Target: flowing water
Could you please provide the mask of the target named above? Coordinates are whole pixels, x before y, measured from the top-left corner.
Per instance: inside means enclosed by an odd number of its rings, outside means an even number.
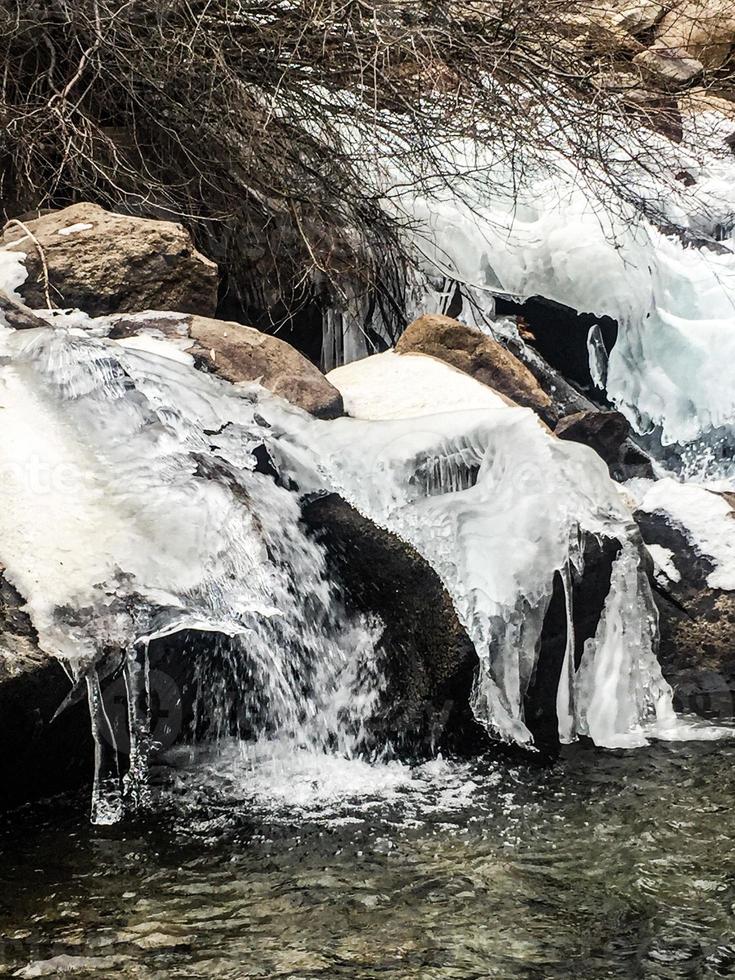
[[[213,758],[175,758],[159,778],[160,810],[153,822],[102,829],[89,827],[86,797],[70,797],[17,812],[0,823],[0,975],[153,978],[410,978],[438,980],[478,978],[709,978],[735,976],[735,813],[735,744],[722,742],[663,744],[628,752],[571,747],[549,767],[487,760],[464,764],[435,761],[417,769],[308,757],[263,772],[235,751]]]

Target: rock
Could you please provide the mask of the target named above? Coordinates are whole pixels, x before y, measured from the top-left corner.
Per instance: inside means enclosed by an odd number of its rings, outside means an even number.
[[[659,91],[655,92],[648,88],[641,87],[626,93],[623,100],[626,107],[634,113],[641,123],[651,129],[662,134],[672,141],[679,143],[683,138],[683,123],[680,109],[677,100],[673,94]]]
[[[664,6],[656,0],[606,0],[602,2],[593,0],[579,5],[577,15],[589,23],[614,35],[627,34],[634,37],[650,30],[661,20],[665,11]]]
[[[307,529],[325,546],[330,574],[340,589],[342,599],[349,610],[380,617],[386,626],[380,644],[388,681],[382,712],[375,727],[378,736],[392,740],[406,750],[427,752],[434,745],[472,751],[489,744],[484,730],[475,722],[468,705],[477,661],[475,649],[460,623],[450,598],[433,569],[412,547],[387,530],[379,528],[334,493],[309,502],[303,507],[303,520]]]
[[[90,777],[93,749],[86,703],[72,707],[52,725],[50,720],[73,686],[60,663],[38,649],[36,635],[29,618],[23,610],[24,600],[5,579],[0,565],[0,740],[2,744],[0,755],[0,809],[7,808],[78,785]]]
[[[148,313],[129,317],[123,316],[111,318],[113,324],[109,337],[120,340],[143,334],[175,340],[194,358],[197,367],[233,383],[258,381],[275,394],[319,418],[328,419],[343,415],[342,396],[315,366],[294,348],[278,338],[241,324],[198,316],[171,317],[165,314]]]
[[[565,418],[580,413],[591,416],[587,426],[593,426],[592,417],[600,413],[596,405],[574,387],[531,346],[523,340],[520,334],[516,340],[507,340],[509,350],[498,342],[447,317],[430,315],[422,317],[409,327],[399,340],[395,348],[399,353],[422,352],[443,360],[493,388],[518,403],[533,408],[544,422],[553,429]],[[606,459],[614,479],[629,479],[635,477],[651,477],[653,472],[650,458],[627,435],[611,462]],[[502,388],[494,382],[499,377]],[[586,441],[580,437],[576,441]]]
[[[706,70],[716,70],[725,64],[735,46],[735,4],[730,0],[684,0],[675,5],[661,20],[656,30],[653,49],[679,50],[688,58],[697,60]]]
[[[519,405],[531,408],[546,422],[553,413],[552,399],[539,385],[532,372],[516,357],[499,342],[448,317],[437,314],[430,314],[421,317],[408,327],[394,348],[399,353],[415,352],[430,355],[444,361],[490,387]]]
[[[631,431],[630,424],[622,414],[616,411],[605,411],[590,410],[578,412],[562,418],[553,431],[559,438],[582,443],[595,450],[610,467],[618,464],[622,448]]]
[[[652,29],[661,19],[665,12],[665,6],[657,0],[609,0],[610,5],[617,14],[619,26],[634,36],[644,33]]]
[[[42,328],[47,326],[46,322],[39,317],[29,308],[4,291],[0,289],[0,315],[8,326],[17,330]]]
[[[651,47],[636,55],[633,59],[633,63],[650,75],[662,85],[675,87],[687,84],[702,74],[704,67],[700,61],[687,55],[686,49],[681,48]]]
[[[375,728],[382,740],[387,738],[409,752],[426,752],[435,747],[474,754],[492,744],[486,732],[474,719],[469,706],[473,680],[478,661],[476,653],[436,572],[413,548],[388,531],[373,524],[334,493],[305,504],[302,517],[307,528],[325,546],[330,574],[339,587],[347,609],[380,618],[386,627],[380,640],[387,680],[383,711]],[[556,694],[566,646],[566,606],[561,579],[557,576],[553,595],[544,623],[539,661],[524,701],[525,719],[538,747],[554,751],[558,746]],[[584,543],[584,572],[573,581],[575,656],[579,664],[586,640],[594,635],[609,588],[611,568],[619,547],[617,542],[600,542],[589,537]]]
[[[688,90],[683,94],[679,95],[678,102],[682,115],[694,117],[710,112],[717,113],[729,122],[735,124],[735,95],[728,98],[724,92],[720,93],[703,87],[697,87]]]
[[[713,562],[694,545],[685,527],[660,510],[650,513],[639,510],[634,514],[644,540],[665,567],[651,566],[651,579],[659,615],[660,641],[659,657],[664,675],[673,687],[677,709],[716,719],[726,719],[735,716],[735,593],[709,586],[707,579],[713,569]]]
[[[96,205],[83,203],[48,213],[20,225],[11,221],[3,232],[2,243],[5,248],[25,252],[28,278],[18,291],[32,308],[46,307],[43,265],[38,248],[47,264],[50,300],[55,306],[78,308],[93,316],[154,308],[213,316],[217,303],[218,273],[216,265],[197,251],[188,232],[180,224],[111,213]]]

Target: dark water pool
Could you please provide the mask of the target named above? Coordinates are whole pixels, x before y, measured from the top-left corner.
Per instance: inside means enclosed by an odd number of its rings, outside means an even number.
[[[158,817],[136,825],[99,831],[87,825],[87,798],[71,797],[18,812],[0,822],[0,976],[103,978],[282,978],[286,980],[401,978],[436,980],[479,978],[707,978],[735,976],[735,745],[722,742],[662,744],[628,753],[575,748],[548,769],[485,761],[463,766],[436,762],[412,772],[397,766],[371,769],[356,762],[248,773],[233,754],[167,773]]]

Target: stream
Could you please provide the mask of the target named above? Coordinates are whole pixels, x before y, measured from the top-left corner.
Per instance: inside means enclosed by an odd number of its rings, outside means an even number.
[[[735,976],[735,812],[735,742],[726,739],[712,742],[658,743],[630,752],[571,745],[549,766],[486,759],[465,763],[436,760],[412,769],[395,762],[372,765],[312,754],[284,754],[281,768],[272,760],[262,769],[234,743],[202,757],[179,748],[155,774],[156,813],[151,819],[102,829],[88,824],[88,794],[72,795],[21,809],[0,822],[0,975],[26,978],[70,975],[81,978],[280,978],[292,980],[393,978],[430,980],[596,978],[710,978]]]

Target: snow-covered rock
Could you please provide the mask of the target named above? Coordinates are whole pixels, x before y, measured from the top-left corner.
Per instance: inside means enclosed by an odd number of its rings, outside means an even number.
[[[517,404],[531,408],[549,423],[554,417],[554,407],[551,398],[539,385],[532,372],[501,343],[488,335],[472,329],[447,316],[433,314],[422,316],[409,326],[397,342],[395,349],[398,354],[423,353],[442,360],[496,391]]]

